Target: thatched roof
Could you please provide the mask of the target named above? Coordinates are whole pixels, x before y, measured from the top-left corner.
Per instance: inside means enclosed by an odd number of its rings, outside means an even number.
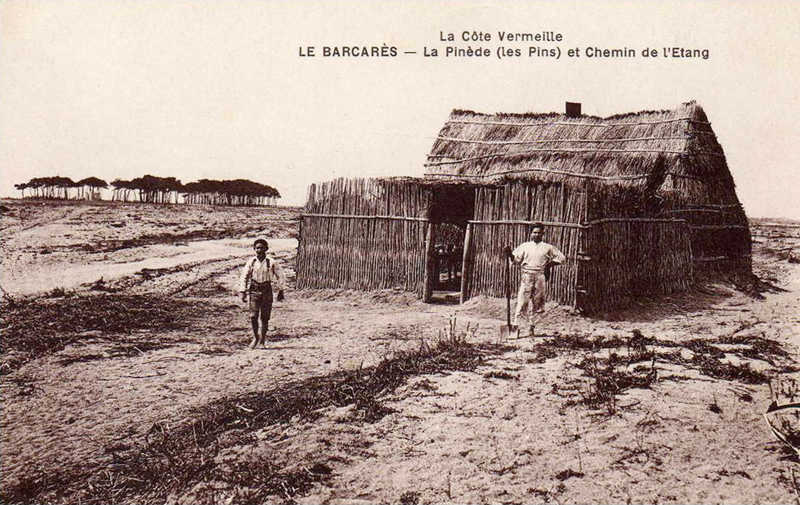
[[[483,114],[470,111],[454,110],[440,132],[425,165],[427,179],[484,181],[500,178],[522,178],[540,180],[584,181],[588,179],[608,182],[661,187],[662,191],[670,191],[670,179],[692,179],[710,183],[718,189],[733,189],[733,182],[727,167],[723,151],[702,108],[692,100],[673,110],[639,112],[603,118],[588,116],[571,118],[561,114]]]

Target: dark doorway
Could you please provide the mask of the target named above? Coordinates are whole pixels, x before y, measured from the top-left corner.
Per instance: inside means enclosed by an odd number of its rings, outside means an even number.
[[[450,223],[438,223],[434,234],[436,238],[434,250],[436,256],[435,267],[435,272],[433,277],[434,291],[443,291],[460,293],[462,270],[463,249],[465,233],[465,227]]]
[[[474,211],[474,189],[468,185],[454,184],[437,188],[435,193],[431,210],[431,219],[434,227],[432,235],[431,253],[433,257],[428,281],[431,287],[431,295],[428,301],[432,303],[455,304],[459,303],[462,281],[465,234],[469,220],[473,219]]]

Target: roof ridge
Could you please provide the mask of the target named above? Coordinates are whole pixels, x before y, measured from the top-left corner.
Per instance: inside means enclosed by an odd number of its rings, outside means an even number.
[[[488,120],[495,119],[551,119],[555,118],[562,119],[572,119],[606,121],[616,121],[638,116],[659,114],[678,113],[686,115],[696,120],[700,117],[704,117],[701,121],[706,122],[705,114],[701,106],[694,99],[681,104],[680,106],[671,109],[653,110],[641,110],[637,112],[630,112],[612,115],[607,117],[588,115],[582,115],[577,118],[569,118],[565,113],[551,112],[536,112],[514,113],[506,112],[486,113],[465,109],[453,109],[450,114],[451,119],[459,117],[472,116],[483,118]]]

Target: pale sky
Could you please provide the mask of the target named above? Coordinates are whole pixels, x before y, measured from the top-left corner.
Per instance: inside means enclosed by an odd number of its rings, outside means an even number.
[[[458,108],[486,112],[563,112],[565,100],[581,102],[585,114],[602,116],[648,109],[670,109],[694,98],[703,106],[722,146],[748,216],[800,218],[800,168],[797,145],[800,140],[800,2],[756,2],[423,2],[131,1],[4,1],[0,2],[0,196],[19,196],[13,185],[40,176],[57,175],[78,178],[129,179],[146,174],[177,177],[185,183],[202,178],[223,179],[246,178],[276,187],[283,194],[282,205],[303,205],[308,184],[341,176],[423,175],[425,158],[451,109]],[[322,57],[322,46],[383,46],[396,47],[401,54],[394,58]],[[671,47],[709,50],[709,59],[642,58],[641,49]],[[568,48],[634,48],[637,58],[568,58]],[[532,33],[561,32],[562,42],[499,42],[498,31]],[[445,46],[491,48],[491,58],[444,58]],[[490,33],[492,41],[441,43],[440,32],[453,33],[458,40],[466,30]],[[562,49],[561,59],[526,57],[530,46]],[[499,46],[522,49],[523,57],[499,60],[494,53]],[[317,58],[300,58],[300,47],[316,46]],[[423,57],[425,47],[439,49],[440,58]]]

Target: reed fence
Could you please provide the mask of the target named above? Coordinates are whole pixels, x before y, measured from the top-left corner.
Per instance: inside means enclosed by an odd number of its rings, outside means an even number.
[[[430,224],[426,221],[356,216],[352,218],[324,216],[303,216],[300,247],[297,262],[297,282],[299,288],[337,288],[363,290],[398,288],[422,295],[425,287],[426,237]]]
[[[428,218],[432,200],[433,186],[420,183],[412,179],[401,178],[393,179],[341,179],[310,185],[305,212],[311,214],[405,217]]]
[[[690,241],[690,231],[686,222],[674,220],[638,219],[601,220],[583,229],[584,261],[581,262],[579,307],[588,312],[605,310],[623,305],[625,300],[637,296],[663,294],[689,289],[693,281],[693,265]]]
[[[529,241],[531,225],[535,222],[546,222],[545,241],[555,246],[568,258],[565,264],[553,270],[553,276],[548,284],[546,299],[562,304],[575,306],[576,300],[576,286],[578,274],[578,254],[580,250],[581,223],[584,217],[586,200],[583,191],[558,183],[544,183],[538,184],[510,183],[500,187],[481,187],[476,189],[475,220],[470,221],[470,240],[469,249],[465,254],[465,266],[463,278],[462,295],[465,299],[481,294],[499,297],[505,296],[505,276],[506,260],[502,250],[507,246],[514,248],[523,242]],[[520,267],[512,266],[511,287],[512,295],[519,288]]]
[[[565,264],[554,269],[545,299],[591,312],[619,307],[632,297],[669,293],[689,289],[697,272],[751,272],[749,224],[738,202],[707,198],[677,198],[661,201],[633,186],[610,186],[590,180],[581,185],[556,181],[509,180],[501,183],[458,186],[416,179],[342,179],[312,186],[302,220],[297,265],[299,288],[344,288],[362,290],[399,288],[427,299],[431,292],[435,260],[436,230],[449,218],[462,230],[467,216],[462,269],[461,301],[480,295],[505,297],[505,246],[515,247],[528,240],[532,223],[543,222],[546,228],[544,240],[558,248],[567,258]],[[512,266],[511,292],[517,292],[520,274],[519,267]],[[666,173],[653,180],[644,179],[642,185],[660,184]],[[447,210],[455,205],[461,210]]]
[[[310,187],[306,212],[302,217],[297,263],[297,284],[299,288],[337,288],[363,290],[398,288],[423,296],[428,276],[426,272],[429,262],[427,241],[431,240],[432,226],[428,220],[431,198],[431,188],[399,180],[353,179],[338,179]]]

